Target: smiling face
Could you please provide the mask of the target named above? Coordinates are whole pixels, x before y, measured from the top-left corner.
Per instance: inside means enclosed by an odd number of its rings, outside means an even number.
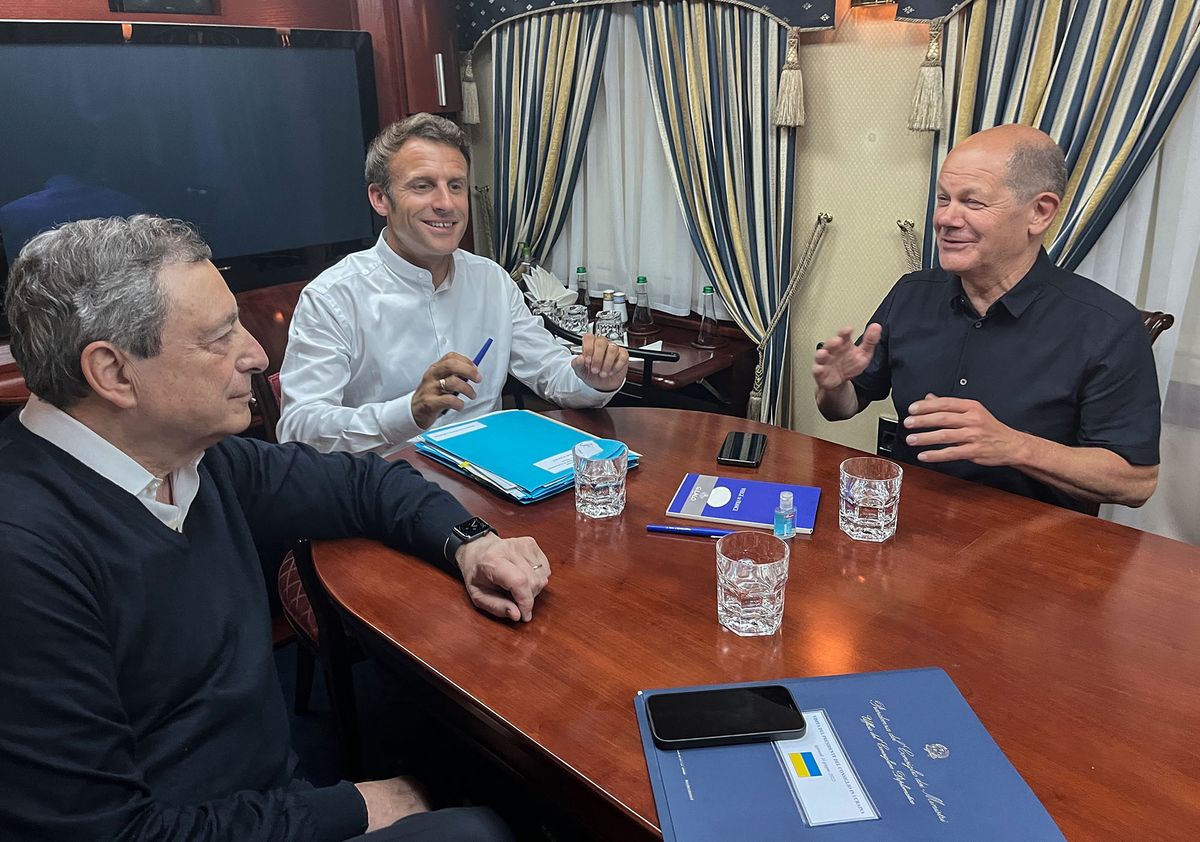
[[[435,285],[445,279],[452,264],[452,255],[464,235],[468,214],[468,165],[461,152],[452,146],[420,138],[409,138],[392,157],[390,164],[391,185],[387,193],[378,185],[369,185],[369,196],[374,210],[387,219],[385,238],[392,249],[407,261],[432,273]]]
[[[1035,198],[1023,202],[1005,183],[1008,155],[982,144],[957,146],[947,157],[937,182],[937,202],[934,218],[941,268],[959,275],[966,281],[1004,277],[1015,272],[1025,273],[1036,256],[1044,229]]]
[[[268,360],[260,344],[241,326],[234,297],[211,261],[166,266],[158,273],[158,281],[168,297],[168,313],[163,327],[161,352],[153,357],[131,360],[132,377],[136,385],[136,410],[141,426],[166,439],[170,451],[198,453],[228,435],[243,431],[250,423],[251,373],[264,369]]]

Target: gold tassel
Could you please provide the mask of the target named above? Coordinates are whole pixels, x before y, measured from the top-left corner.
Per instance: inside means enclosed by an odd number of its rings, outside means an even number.
[[[944,108],[943,78],[941,61],[943,25],[941,21],[932,21],[930,25],[930,38],[925,57],[918,74],[908,126],[912,131],[938,131],[943,128]]]
[[[781,71],[773,119],[775,126],[802,126],[806,123],[803,97],[803,79],[799,62],[799,29],[794,27],[789,30],[787,43],[785,63]]]
[[[915,236],[915,222],[910,219],[896,220],[899,229],[908,272],[917,272],[922,268],[921,253],[921,247]]]
[[[758,359],[754,376],[752,389],[750,393],[747,406],[746,417],[751,420],[763,421],[762,405],[765,382],[765,344],[758,347]]]
[[[460,71],[462,79],[462,124],[475,125],[480,123],[480,118],[478,94],[473,72],[472,52],[470,51],[463,55]]]

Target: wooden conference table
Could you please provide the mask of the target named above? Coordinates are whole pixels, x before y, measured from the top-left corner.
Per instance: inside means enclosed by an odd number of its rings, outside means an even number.
[[[883,545],[853,542],[837,526],[837,465],[856,450],[726,415],[634,408],[549,413],[574,425],[626,442],[645,457],[628,478],[628,504],[622,517],[597,522],[576,516],[571,492],[529,507],[516,506],[416,455],[414,462],[506,535],[534,534],[554,564],[549,587],[537,600],[533,622],[516,626],[489,619],[470,606],[460,583],[424,563],[363,540],[318,543],[314,554],[321,579],[345,611],[389,641],[441,715],[527,779],[530,788],[605,839],[655,838],[657,818],[631,701],[637,689],[930,666],[944,668],[1069,839],[1194,839],[1200,826],[1200,548],[906,466],[897,536]],[[715,454],[727,430],[765,430],[770,440],[757,478],[819,485],[824,490],[813,535],[794,538],[782,633],[766,638],[739,638],[716,623],[713,541],[645,534],[644,524],[663,521],[666,505],[686,471],[750,473],[715,465]]]

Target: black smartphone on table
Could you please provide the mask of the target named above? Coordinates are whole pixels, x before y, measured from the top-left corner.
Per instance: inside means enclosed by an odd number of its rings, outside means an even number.
[[[743,467],[758,467],[762,460],[767,441],[766,435],[759,433],[731,432],[727,434],[716,460],[719,464]]]
[[[806,723],[789,690],[781,685],[762,685],[694,691],[664,692],[648,696],[646,703],[646,711],[654,743],[660,748],[667,750],[802,738],[806,730]]]

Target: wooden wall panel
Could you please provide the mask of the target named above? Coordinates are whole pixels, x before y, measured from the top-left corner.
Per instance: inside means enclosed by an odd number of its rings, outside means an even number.
[[[372,39],[378,102],[379,124],[384,127],[410,113],[404,82],[404,60],[400,49],[399,32],[401,27],[398,6],[393,2],[381,2],[377,0],[348,0],[354,11],[354,28],[370,32]]]
[[[0,19],[51,20],[82,20],[99,21],[191,23],[330,29],[353,29],[351,0],[218,0],[221,15],[186,15],[151,13],[117,13],[109,11],[108,0],[0,0]]]

